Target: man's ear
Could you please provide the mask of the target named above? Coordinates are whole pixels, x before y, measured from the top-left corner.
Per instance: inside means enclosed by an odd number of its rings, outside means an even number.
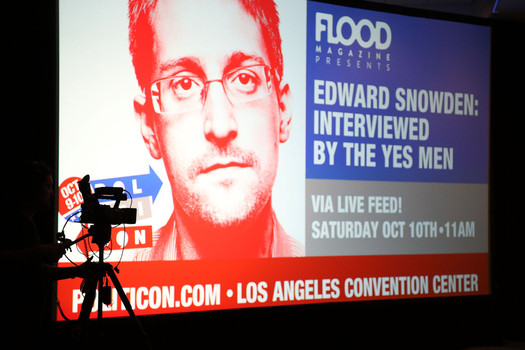
[[[279,139],[282,144],[287,141],[290,134],[292,114],[291,108],[292,104],[292,98],[290,88],[288,84],[282,81],[281,80],[279,93],[280,92],[279,104],[281,119],[280,117]]]
[[[134,105],[135,115],[138,120],[140,124],[141,133],[144,141],[151,155],[155,159],[161,159],[161,154],[158,141],[156,136],[154,124],[152,120],[151,113],[148,112],[148,108],[146,104],[146,98],[144,94],[140,94],[134,97]]]

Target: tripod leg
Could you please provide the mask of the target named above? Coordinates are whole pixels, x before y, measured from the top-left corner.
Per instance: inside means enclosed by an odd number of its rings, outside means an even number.
[[[85,285],[84,290],[86,291],[84,299],[82,304],[80,313],[78,319],[78,325],[74,331],[75,335],[81,339],[87,336],[87,326],[88,322],[94,303],[96,296],[96,291],[98,282],[98,278],[95,276],[91,276],[85,280]]]
[[[78,320],[84,322],[84,323],[88,320],[93,307],[96,294],[96,290],[98,282],[98,278],[90,278],[86,280],[85,290],[86,290],[84,299],[82,305]]]
[[[103,288],[103,283],[104,275],[101,274],[98,279],[98,289],[99,293],[98,298],[97,319],[100,320],[101,320],[103,316],[102,312],[103,312],[102,306],[103,307],[101,292]]]
[[[130,317],[134,319],[148,346],[151,350],[151,346],[149,343],[147,335],[141,325],[133,310],[128,298],[127,297],[115,273],[111,264],[106,264],[106,269],[107,273],[111,279],[113,284],[117,291]]]

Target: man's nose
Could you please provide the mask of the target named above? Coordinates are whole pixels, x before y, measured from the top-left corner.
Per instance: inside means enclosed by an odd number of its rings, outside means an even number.
[[[211,82],[208,86],[207,95],[203,109],[205,118],[204,123],[204,133],[207,140],[219,146],[223,146],[237,137],[237,124],[232,106],[228,98],[222,85],[220,82]]]

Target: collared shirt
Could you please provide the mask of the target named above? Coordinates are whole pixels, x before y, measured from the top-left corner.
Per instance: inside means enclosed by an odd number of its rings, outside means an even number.
[[[142,249],[137,253],[136,261],[149,261],[160,260],[169,261],[182,259],[182,254],[180,246],[177,241],[179,238],[176,222],[173,215],[167,224],[158,231],[153,234],[153,247]],[[300,257],[305,255],[304,246],[294,238],[288,235],[278,221],[274,211],[272,214],[273,236],[270,257]]]

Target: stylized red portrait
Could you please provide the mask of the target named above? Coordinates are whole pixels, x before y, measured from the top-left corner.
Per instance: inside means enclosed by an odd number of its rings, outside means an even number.
[[[304,247],[283,230],[272,207],[272,191],[277,172],[279,145],[289,139],[291,118],[290,87],[283,78],[283,59],[279,29],[279,17],[274,1],[224,1],[212,0],[170,1],[133,1],[129,3],[129,25],[130,47],[137,79],[142,91],[133,101],[146,147],[153,158],[162,160],[171,186],[174,209],[171,218],[153,237],[153,247],[140,251],[137,260],[166,260],[219,258],[304,256]]]

